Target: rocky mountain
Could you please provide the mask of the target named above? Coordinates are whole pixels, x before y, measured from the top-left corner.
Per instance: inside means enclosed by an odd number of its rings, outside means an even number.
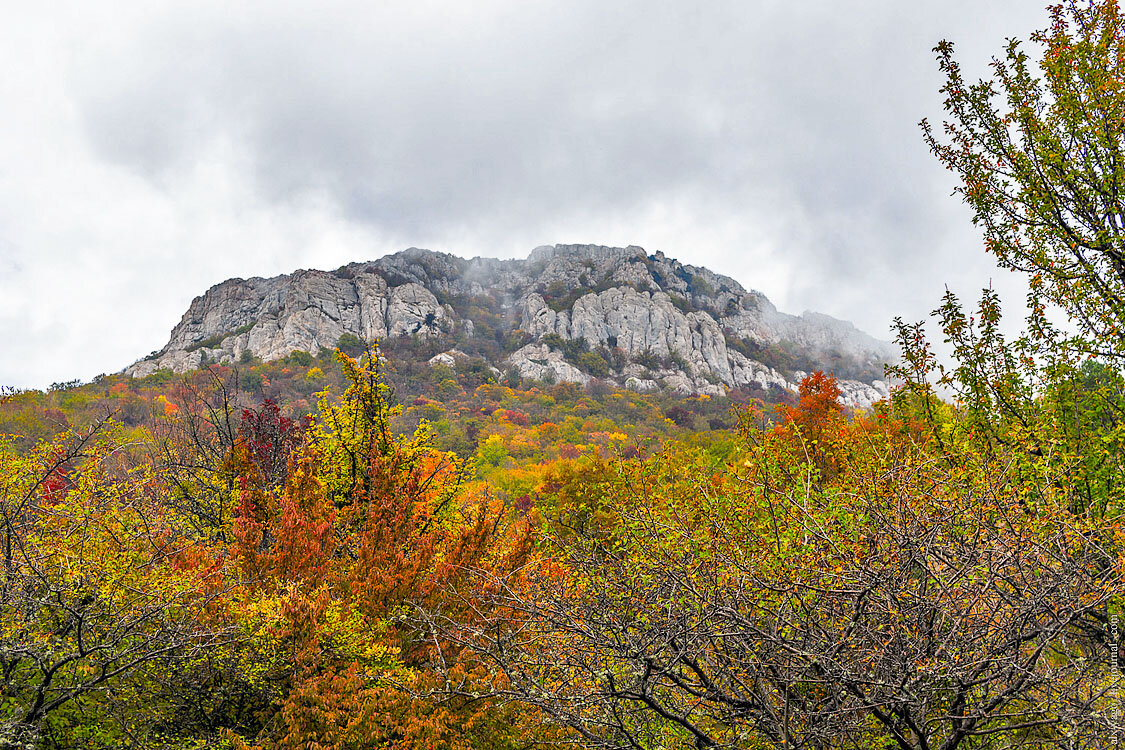
[[[412,341],[445,347],[430,362],[452,364],[460,357],[480,357],[499,372],[513,370],[526,378],[584,383],[595,377],[643,392],[666,389],[683,394],[722,394],[726,388],[791,389],[812,368],[836,373],[850,405],[866,406],[888,394],[882,367],[895,356],[891,345],[868,336],[849,323],[809,311],[798,317],[779,312],[762,293],[745,289],[734,279],[635,247],[618,248],[588,245],[539,246],[524,260],[470,259],[413,248],[370,262],[349,264],[334,271],[302,270],[273,278],[229,279],[194,300],[164,347],[125,371],[140,377],[165,367],[181,373],[210,363],[232,363],[250,355],[267,361],[301,350],[313,353],[349,340]]]

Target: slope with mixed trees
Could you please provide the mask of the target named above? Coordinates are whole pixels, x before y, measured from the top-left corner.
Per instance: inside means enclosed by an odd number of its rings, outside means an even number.
[[[1125,576],[1125,241],[1120,145],[1125,141],[1125,24],[1114,1],[1051,7],[1038,70],[1014,41],[989,83],[965,84],[948,45],[938,47],[950,121],[929,145],[963,181],[963,192],[1000,263],[1032,275],[1027,332],[1012,339],[1000,335],[1001,304],[989,289],[972,312],[948,294],[934,316],[953,354],[945,366],[935,359],[922,324],[898,323],[901,386],[870,410],[848,411],[832,374],[806,375],[790,402],[735,404],[728,429],[703,429],[709,394],[674,402],[601,384],[498,381],[483,358],[433,366],[445,404],[420,394],[395,407],[389,385],[418,359],[297,351],[280,360],[139,377],[110,376],[88,386],[61,385],[46,394],[0,392],[0,538],[0,748],[336,749],[393,748],[816,749],[1113,748],[1125,731],[1120,702]],[[475,450],[441,444],[455,423],[475,423]],[[307,389],[305,409],[260,399],[288,387]],[[1067,329],[1055,328],[1046,314],[1051,303],[1071,314]],[[624,432],[631,423],[653,427],[662,445]],[[110,419],[95,413],[112,399],[122,403]]]
[[[496,369],[539,380],[585,384],[593,378],[642,392],[666,390],[681,394],[722,395],[728,387],[796,390],[796,382],[814,368],[830,371],[840,377],[846,403],[865,407],[887,395],[882,366],[892,359],[892,349],[842,321],[812,312],[799,317],[780,313],[762,294],[744,289],[733,279],[634,247],[616,248],[587,245],[539,247],[525,260],[467,259],[413,248],[369,263],[352,263],[333,272],[301,271],[269,279],[229,279],[195,299],[163,349],[129,368],[128,373],[144,376],[164,367],[180,373],[212,363],[237,363],[245,352],[264,360],[335,347],[343,336],[368,341],[424,343],[418,350],[438,349],[438,361],[451,365],[456,357],[481,357]]]

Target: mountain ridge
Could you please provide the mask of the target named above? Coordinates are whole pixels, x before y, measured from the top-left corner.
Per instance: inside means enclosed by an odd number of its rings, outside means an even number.
[[[718,395],[733,387],[794,389],[806,372],[819,368],[838,374],[847,404],[864,407],[888,394],[881,367],[895,356],[891,346],[858,330],[852,323],[809,311],[797,316],[780,312],[762,293],[744,288],[736,279],[632,246],[556,245],[535,247],[526,259],[470,258],[411,247],[373,261],[350,263],[331,272],[305,268],[270,278],[226,279],[194,299],[162,349],[126,368],[125,373],[139,377],[166,368],[180,373],[212,363],[234,363],[248,356],[272,361],[298,350],[313,352],[336,346],[347,335],[364,341],[417,338],[448,343],[447,350],[432,359],[447,363],[460,356],[480,356],[493,367],[534,379],[586,383],[594,377],[639,391],[670,390],[677,393]]]

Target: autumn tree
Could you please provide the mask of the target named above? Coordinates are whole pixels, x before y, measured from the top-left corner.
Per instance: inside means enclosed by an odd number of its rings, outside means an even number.
[[[271,715],[253,741],[264,748],[303,748],[419,747],[502,747],[517,732],[519,712],[480,697],[488,692],[489,673],[464,667],[453,644],[433,637],[426,618],[436,612],[457,622],[476,618],[474,600],[448,597],[448,590],[463,591],[472,571],[518,568],[528,553],[526,522],[506,522],[500,504],[486,491],[466,492],[464,462],[433,448],[424,424],[411,436],[394,435],[388,421],[398,412],[382,379],[377,352],[360,362],[340,353],[339,360],[350,385],[337,402],[322,398],[317,421],[305,431],[282,419],[271,404],[246,412],[234,453],[240,501],[232,529],[241,590],[239,607],[231,612],[260,633],[255,669],[278,691]]]
[[[847,441],[841,439],[846,433],[840,429],[846,418],[845,411],[839,400],[842,393],[834,376],[817,370],[801,380],[798,386],[798,400],[796,405],[780,404],[777,408],[779,418],[773,430],[774,435],[785,439],[773,443],[777,447],[796,452],[815,470],[817,481],[832,477],[839,473],[847,457]],[[744,435],[758,435],[751,427],[753,411],[744,411],[741,416]]]
[[[242,422],[242,408],[233,371],[209,368],[179,381],[173,391],[173,402],[178,408],[170,418],[157,420],[151,426],[152,443],[148,451],[149,464],[161,480],[165,503],[175,510],[200,538],[225,540],[237,503],[237,491],[232,461],[234,448]]]
[[[988,450],[1023,445],[1024,451],[1009,451],[1019,470],[1031,475],[1039,464],[1047,464],[1070,493],[1072,510],[1114,514],[1122,508],[1123,467],[1120,461],[1125,412],[1120,396],[1125,387],[1125,339],[1121,334],[1125,270],[1121,148],[1125,134],[1125,39],[1119,5],[1115,0],[1062,3],[1049,8],[1050,26],[1031,37],[1041,52],[1035,63],[1018,40],[1009,41],[1004,57],[993,60],[993,78],[972,83],[965,80],[948,41],[934,49],[947,80],[943,89],[948,119],[939,133],[923,120],[926,140],[937,157],[960,178],[959,194],[973,210],[988,249],[1004,267],[1028,274],[1030,288],[1027,333],[1009,340],[999,333],[1000,307],[996,294],[986,289],[976,314],[967,314],[951,293],[936,312],[945,338],[954,347],[955,365],[944,369],[929,352],[919,325],[898,327],[908,368],[898,371],[916,395],[933,384],[954,392],[976,426],[975,437]],[[1052,324],[1050,310],[1059,308],[1070,321],[1060,328]]]
[[[3,569],[0,573],[0,748],[96,746],[160,743],[150,735],[161,719],[153,712],[139,709],[146,681],[173,662],[187,660],[232,638],[231,632],[211,622],[208,610],[222,586],[209,557],[178,531],[176,523],[146,490],[150,485],[144,474],[126,479],[118,458],[118,438],[111,423],[105,421],[82,433],[67,432],[24,455],[16,454],[9,445],[0,445],[0,540],[3,546]]]
[[[1056,305],[1067,314],[1079,334],[1069,345],[1076,350],[1119,359],[1125,355],[1125,190],[1125,24],[1117,0],[1066,1],[1049,7],[1050,25],[1030,38],[1041,51],[1035,63],[1020,40],[1010,40],[1003,56],[992,61],[993,78],[973,83],[965,80],[951,43],[945,40],[935,48],[946,83],[943,88],[948,119],[938,131],[922,120],[926,141],[941,161],[961,179],[958,192],[974,212],[974,223],[982,228],[987,248],[1003,266],[1030,275],[1033,332],[1055,335],[1043,313],[1043,305]]]
[[[613,481],[601,482],[603,522],[547,535],[541,560],[524,575],[492,579],[497,618],[451,629],[482,661],[503,674],[508,698],[530,704],[579,733],[587,747],[896,747],[908,750],[966,747],[993,740],[1042,746],[1098,747],[1094,738],[1108,735],[1110,666],[1087,630],[1114,600],[1123,579],[1113,544],[1115,520],[1070,515],[1066,492],[1048,483],[1030,486],[1007,472],[1008,462],[980,452],[965,427],[949,424],[946,460],[934,460],[934,446],[905,418],[886,409],[875,417],[831,423],[823,437],[851,447],[838,475],[816,481],[813,459],[785,444],[801,440],[795,431],[753,436],[738,463],[716,473],[699,454],[671,450],[645,463],[617,462]]]

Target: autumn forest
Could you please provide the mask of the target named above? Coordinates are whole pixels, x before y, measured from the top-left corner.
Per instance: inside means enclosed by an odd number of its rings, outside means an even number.
[[[987,81],[965,81],[950,43],[936,47],[947,111],[941,125],[921,123],[926,145],[956,177],[990,255],[1029,283],[1025,308],[1015,310],[988,288],[971,304],[947,292],[928,322],[896,321],[892,396],[869,409],[847,409],[833,374],[817,370],[796,391],[727,389],[725,396],[636,393],[593,379],[584,387],[493,372],[479,356],[428,365],[424,341],[340,339],[336,349],[133,378],[120,374],[0,395],[0,749],[309,750],[380,748],[828,749],[1111,748],[1125,736],[1120,690],[1125,599],[1125,21],[1115,1],[1053,6],[1046,29],[998,54]]]

